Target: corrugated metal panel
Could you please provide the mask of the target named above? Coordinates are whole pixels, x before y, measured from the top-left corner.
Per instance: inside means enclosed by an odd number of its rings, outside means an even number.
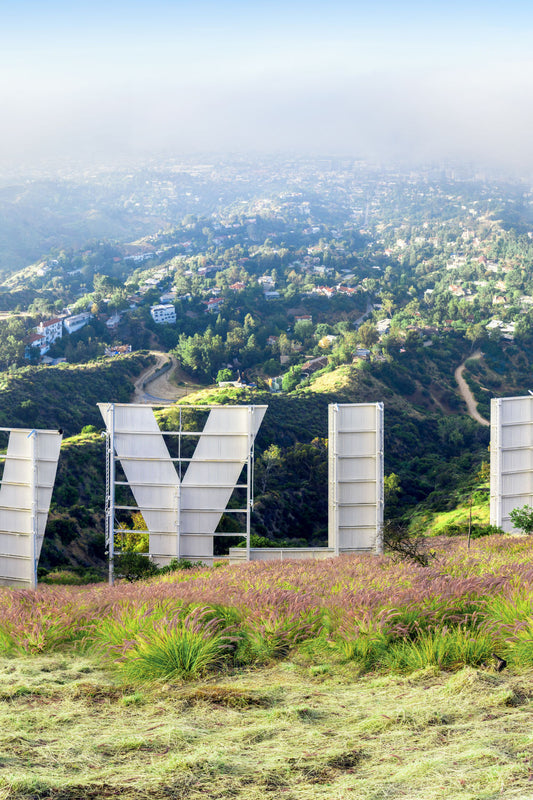
[[[533,396],[491,399],[490,489],[490,514],[491,524],[501,526],[505,532],[515,532],[509,515],[512,510],[527,505],[533,505]]]
[[[329,508],[328,535],[329,546],[337,553],[359,551],[382,552],[383,500],[383,404],[379,403],[363,404],[334,404],[329,406],[329,480],[328,503]]]
[[[0,584],[27,586],[36,586],[36,569],[42,546],[55,478],[62,437],[57,431],[21,429],[9,429],[9,438],[0,493]]]

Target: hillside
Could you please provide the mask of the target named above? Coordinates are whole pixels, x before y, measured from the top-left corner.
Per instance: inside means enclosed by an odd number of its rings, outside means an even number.
[[[272,394],[257,390],[210,388],[187,396],[181,402],[186,405],[212,403],[267,404],[268,410],[256,440],[255,497],[252,532],[275,541],[289,541],[293,544],[325,545],[327,537],[327,447],[328,403],[384,401],[385,411],[385,473],[397,475],[394,492],[387,494],[386,516],[426,521],[429,528],[434,514],[451,511],[469,490],[480,482],[475,478],[483,462],[488,460],[488,430],[461,413],[444,415],[432,399],[432,393],[459,405],[453,389],[453,369],[439,372],[439,361],[425,351],[411,372],[401,365],[346,365],[315,375],[310,383],[287,394]],[[70,562],[77,567],[101,566],[104,498],[104,446],[100,435],[87,433],[64,441],[51,508],[49,539],[42,553],[42,568],[65,566]],[[83,378],[92,380],[82,403],[76,406],[76,422],[103,428],[91,398],[98,402],[107,381],[118,373],[105,366],[98,382],[92,379],[96,367],[61,370],[75,385]],[[433,374],[436,388],[425,396],[418,390],[417,375],[423,372]],[[163,427],[175,429],[173,405],[160,412]],[[55,416],[61,406],[53,406],[45,420],[54,428],[67,416]],[[123,394],[130,385],[127,381],[120,387],[112,383],[116,402],[130,399]],[[125,359],[122,370],[145,362]],[[73,551],[75,537],[80,537],[81,552]],[[80,504],[90,516],[78,520]],[[62,525],[65,532],[63,539],[57,537]],[[43,379],[54,372],[44,370]]]
[[[146,363],[144,347],[171,356],[180,369],[177,379],[186,402],[255,402],[270,406],[257,440],[254,532],[279,542],[324,544],[327,524],[327,405],[333,402],[385,402],[386,515],[418,529],[431,528],[438,515],[450,513],[480,488],[479,472],[488,458],[488,428],[472,420],[453,374],[460,365],[481,417],[488,418],[490,397],[524,394],[530,389],[530,364],[533,359],[533,232],[526,231],[530,196],[521,184],[423,171],[392,170],[349,160],[331,163],[279,160],[160,167],[154,172],[117,172],[117,184],[103,171],[72,196],[74,217],[93,198],[96,219],[107,209],[122,203],[122,214],[153,220],[152,232],[134,240],[100,239],[43,252],[39,261],[8,272],[0,286],[0,364],[0,425],[25,425],[62,428],[68,436],[77,436],[87,424],[102,428],[95,402],[131,400],[131,379]],[[51,519],[73,529],[71,506],[78,481],[96,533],[102,535],[103,461],[93,440],[82,437],[67,452],[79,454],[80,465],[71,463],[67,474],[60,468]],[[69,362],[59,367],[22,366],[40,360],[37,349],[24,354],[24,340],[39,320],[82,313],[87,316],[84,327],[53,342],[47,355]],[[95,361],[108,345],[133,347],[131,360]],[[158,324],[152,310],[159,304],[170,305],[171,324]],[[240,390],[212,388],[219,383],[238,380],[255,388]],[[68,547],[55,536],[56,559],[69,560]]]
[[[129,402],[134,390],[133,379],[154,360],[146,352],[79,365],[59,365],[55,367],[30,366],[7,372],[0,373],[0,427],[24,427],[52,429],[62,429],[67,436],[79,433],[86,424],[101,427],[101,415],[95,403],[102,402]]]

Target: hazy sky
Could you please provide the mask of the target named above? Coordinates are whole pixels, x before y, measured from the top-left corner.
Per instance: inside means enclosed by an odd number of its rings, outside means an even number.
[[[120,1],[0,0],[1,19],[0,34],[0,161],[14,165],[52,156],[111,158],[167,150],[177,155],[204,151],[320,153],[419,160],[450,158],[474,159],[530,171],[533,167],[533,4],[529,1],[410,0],[400,1],[320,0],[246,0],[136,0]]]

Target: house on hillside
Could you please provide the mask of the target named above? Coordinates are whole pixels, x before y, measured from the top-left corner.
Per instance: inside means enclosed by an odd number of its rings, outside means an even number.
[[[176,324],[176,311],[174,305],[170,304],[165,305],[156,305],[151,307],[150,312],[153,319],[156,324]]]
[[[51,346],[57,339],[62,338],[63,320],[57,317],[42,322],[34,329],[36,333],[44,336],[45,341],[48,346]]]
[[[302,373],[307,377],[321,369],[325,368],[328,364],[328,356],[323,356],[308,360],[302,367]]]
[[[67,317],[63,319],[63,324],[65,329],[68,334],[72,334],[79,330],[87,324],[93,315],[89,312],[84,312],[79,314]]]
[[[206,301],[202,301],[206,306],[205,313],[217,313],[225,300],[221,297],[213,297]]]
[[[32,351],[31,348],[39,349],[39,355],[42,356],[49,350],[49,346],[46,342],[44,335],[37,333],[31,333],[25,340],[25,358],[29,359]]]

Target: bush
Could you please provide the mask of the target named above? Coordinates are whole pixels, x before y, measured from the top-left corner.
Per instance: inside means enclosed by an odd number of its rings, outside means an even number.
[[[193,562],[188,559],[184,558],[173,558],[168,565],[165,566],[158,569],[158,574],[167,574],[175,571],[184,570],[188,570],[193,568],[197,566],[203,566],[202,562]]]
[[[515,528],[519,529],[524,533],[528,535],[533,534],[533,508],[525,504],[522,508],[515,508],[510,513],[510,518]]]
[[[131,582],[147,578],[155,575],[158,571],[158,567],[146,556],[140,553],[126,551],[115,557],[115,573],[118,577],[122,577]]]
[[[81,585],[86,582],[81,576],[69,570],[65,569],[66,570],[59,570],[50,572],[46,575],[40,578],[40,582],[43,583],[53,585]]]
[[[475,539],[491,535],[505,535],[503,529],[498,526],[488,524],[472,523],[471,528],[471,538]],[[469,531],[469,522],[462,522],[460,523],[451,523],[444,527],[440,532],[443,535],[452,537],[455,536],[467,536]]]
[[[274,541],[264,536],[261,536],[257,534],[250,534],[250,547],[257,548],[273,548],[282,546],[283,545],[279,542]],[[246,540],[239,542],[236,546],[240,548],[246,548]]]
[[[57,535],[63,545],[68,545],[78,536],[78,527],[76,521],[70,517],[59,517],[61,518],[53,519],[48,521],[46,533],[52,538]]]

